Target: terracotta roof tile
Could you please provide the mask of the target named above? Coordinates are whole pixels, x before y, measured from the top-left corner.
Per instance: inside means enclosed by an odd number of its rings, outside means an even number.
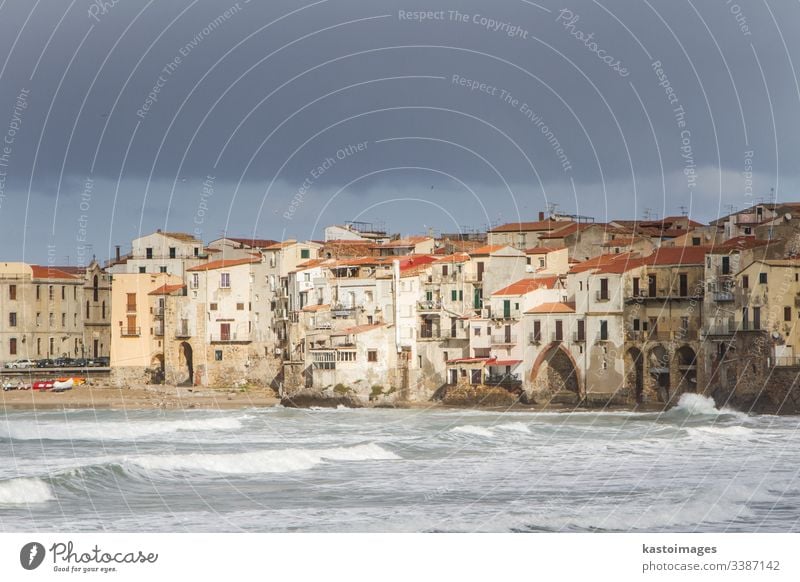
[[[206,263],[187,269],[187,271],[206,271],[248,264],[256,264],[261,262],[261,260],[257,258],[243,258],[241,259],[226,260],[226,259],[213,261]]]
[[[575,312],[575,303],[551,302],[549,303],[543,303],[525,312],[527,314],[566,314]]]
[[[513,296],[522,295],[542,288],[553,289],[558,281],[559,277],[555,276],[550,277],[528,278],[516,282],[491,294],[494,296]]]

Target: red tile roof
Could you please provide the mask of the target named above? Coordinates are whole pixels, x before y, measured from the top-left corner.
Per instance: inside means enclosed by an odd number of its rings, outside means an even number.
[[[506,287],[492,293],[492,296],[514,296],[523,295],[541,288],[553,289],[558,281],[558,276],[551,276],[547,277],[529,278],[520,280]]]
[[[545,221],[522,222],[516,222],[504,224],[493,228],[489,230],[490,233],[511,232],[526,232],[549,231],[555,228],[565,225],[566,221],[562,221],[544,220]]]
[[[377,329],[385,326],[387,324],[380,323],[375,324],[368,324],[356,326],[351,327],[340,330],[331,334],[332,336],[355,335],[363,333]]]
[[[177,291],[184,289],[186,285],[180,284],[165,284],[160,287],[150,292],[149,295],[169,295]]]
[[[225,259],[213,261],[206,263],[187,269],[187,271],[206,271],[243,265],[260,263],[262,261],[257,258],[243,258],[241,259]]]
[[[533,308],[526,311],[527,314],[553,314],[560,313],[562,314],[575,312],[575,303],[553,302],[543,303]]]
[[[54,267],[48,267],[36,265],[30,265],[32,272],[32,277],[35,279],[77,279],[81,278],[69,273]]]
[[[535,247],[527,249],[523,252],[530,255],[547,254],[557,251],[563,250],[567,247],[559,246],[557,247]]]
[[[322,304],[318,305],[307,305],[302,308],[302,312],[314,312],[326,310],[330,308],[330,304]]]
[[[469,251],[470,255],[480,256],[485,255],[490,255],[510,245],[486,245]]]
[[[271,239],[259,239],[247,237],[225,237],[225,239],[235,242],[242,245],[248,246],[252,248],[266,248],[276,244],[279,242]]]

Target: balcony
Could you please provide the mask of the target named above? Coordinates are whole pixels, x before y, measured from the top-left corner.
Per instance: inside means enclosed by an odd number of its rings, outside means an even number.
[[[164,335],[164,329],[163,322],[157,322],[157,324],[155,325],[153,330],[154,336],[159,337],[163,337]]]
[[[119,329],[121,329],[121,337],[139,337],[141,334],[141,327],[132,327],[124,326]]]
[[[136,303],[130,303],[126,304],[126,312],[129,313],[136,313],[137,311],[137,307]]]
[[[416,304],[419,311],[438,311],[442,309],[442,302],[439,300],[428,300],[424,301],[420,301]]]
[[[345,318],[354,317],[356,309],[355,307],[347,307],[343,305],[339,304],[340,305],[333,305],[331,308],[331,313],[334,318]]]
[[[491,345],[515,345],[517,342],[517,335],[509,335],[504,334],[500,335],[491,335]]]
[[[521,316],[521,311],[515,309],[507,312],[503,310],[499,310],[492,315],[491,319],[502,320],[519,319]]]
[[[192,337],[188,324],[184,325],[179,325],[176,329],[175,334],[175,338],[188,338]]]
[[[529,333],[528,343],[531,345],[539,345],[541,342],[541,333]]]
[[[513,373],[506,374],[491,374],[486,376],[484,380],[484,385],[495,386],[518,386],[522,382],[519,374]]]
[[[165,309],[164,306],[157,306],[153,308],[153,313],[154,317],[158,319],[162,319],[164,317],[164,313]]]
[[[606,302],[610,301],[610,296],[608,292],[604,292],[599,290],[595,292],[595,298],[596,302]]]
[[[800,356],[780,356],[775,358],[775,367],[800,367]]]
[[[564,339],[564,335],[563,333],[559,333],[553,332],[551,335],[551,341],[554,342],[562,342]]]
[[[731,291],[715,291],[712,295],[713,300],[717,302],[729,302],[734,301],[734,293]]]
[[[247,343],[252,341],[252,337],[250,333],[240,333],[232,332],[227,334],[210,334],[209,339],[210,343]]]
[[[585,341],[585,334],[581,334],[577,332],[573,332],[572,337],[573,344],[574,343],[584,343]]]

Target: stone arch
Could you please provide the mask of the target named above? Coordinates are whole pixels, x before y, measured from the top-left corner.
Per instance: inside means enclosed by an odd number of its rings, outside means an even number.
[[[530,382],[534,394],[553,396],[559,393],[569,393],[577,397],[581,395],[579,371],[575,361],[571,354],[564,348],[562,342],[552,342],[540,352],[533,365],[530,376]]]
[[[189,377],[184,381],[180,383],[183,385],[194,386],[193,350],[189,343],[184,341],[179,345],[179,363],[181,367],[185,367]]]
[[[677,393],[690,392],[697,392],[697,354],[691,346],[684,345],[676,350],[675,354],[679,375],[678,386]]]
[[[643,402],[644,398],[644,357],[642,351],[635,347],[631,347],[625,354],[626,386],[630,388],[635,397],[637,403]]]
[[[657,344],[648,349],[646,361],[648,373],[647,384],[645,388],[658,395],[659,399],[663,402],[669,401],[671,391],[670,364],[669,352],[664,346]]]

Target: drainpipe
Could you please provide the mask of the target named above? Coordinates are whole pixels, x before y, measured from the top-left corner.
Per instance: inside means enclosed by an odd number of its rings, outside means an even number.
[[[395,345],[397,354],[401,352],[401,342],[399,320],[400,313],[399,298],[400,270],[399,260],[395,259],[393,262],[393,291],[395,334]]]

